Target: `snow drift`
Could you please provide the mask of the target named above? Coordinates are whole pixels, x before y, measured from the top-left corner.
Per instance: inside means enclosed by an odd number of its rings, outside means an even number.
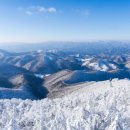
[[[47,98],[42,100],[37,101],[25,100],[16,99],[8,100],[0,100],[0,130],[130,130],[130,80],[126,79],[122,80],[115,79],[111,81],[107,81],[97,82],[88,86],[82,88],[62,98],[54,99],[52,100]]]

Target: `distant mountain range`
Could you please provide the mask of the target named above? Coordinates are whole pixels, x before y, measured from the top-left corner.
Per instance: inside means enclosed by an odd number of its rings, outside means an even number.
[[[114,42],[116,43],[110,42],[106,43],[102,42],[97,43],[81,43],[83,44],[75,43],[54,43],[56,44],[49,43],[46,45],[39,44],[35,50],[29,51],[23,51],[19,52],[14,50],[10,52],[0,49],[0,98],[10,98],[35,99],[41,99],[47,97],[47,96],[52,98],[59,97],[63,96],[80,87],[84,84],[91,82],[99,81],[110,80],[114,78],[120,78],[118,79],[128,78],[130,79],[130,43],[124,43],[120,42],[120,43]],[[42,48],[37,50],[38,46]],[[23,47],[24,49],[24,44]],[[22,46],[21,49],[22,51]]]

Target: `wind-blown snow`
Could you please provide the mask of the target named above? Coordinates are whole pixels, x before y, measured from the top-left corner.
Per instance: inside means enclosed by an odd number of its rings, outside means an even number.
[[[82,88],[77,91],[70,94],[65,97],[57,99],[52,100],[47,98],[43,100],[39,101],[35,101],[27,100],[24,101],[19,99],[5,100],[0,100],[0,130],[130,130],[130,81],[126,79],[120,80],[115,79],[111,81],[112,82],[108,81],[98,82],[88,86]]]

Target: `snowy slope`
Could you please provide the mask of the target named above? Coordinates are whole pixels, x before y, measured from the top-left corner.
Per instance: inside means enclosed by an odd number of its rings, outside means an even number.
[[[113,79],[115,80],[109,81],[96,82],[96,83],[81,87],[82,88],[62,98],[52,100],[47,98],[43,100],[37,101],[26,100],[24,101],[19,99],[5,100],[0,100],[0,130],[130,130],[130,80],[125,79],[123,80]]]
[[[109,60],[110,59],[107,59],[103,60],[103,58],[99,59],[95,57],[91,57],[91,59],[89,56],[88,58],[82,59],[82,66],[86,66],[87,67],[91,70],[96,71],[104,71],[105,72],[113,70],[118,70],[119,69],[117,65],[113,62],[112,64]]]

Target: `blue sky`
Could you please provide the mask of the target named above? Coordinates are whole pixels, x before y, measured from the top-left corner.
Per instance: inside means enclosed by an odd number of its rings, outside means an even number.
[[[130,40],[130,0],[0,0],[0,42],[32,42],[55,41],[80,41],[101,40]]]

